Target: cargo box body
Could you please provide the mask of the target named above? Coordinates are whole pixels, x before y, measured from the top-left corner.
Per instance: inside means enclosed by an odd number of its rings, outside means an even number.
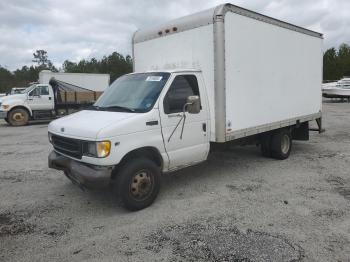
[[[210,137],[212,142],[223,142],[268,131],[274,129],[316,119],[321,116],[322,52],[323,38],[321,34],[280,21],[230,4],[225,4],[212,9],[172,21],[160,26],[136,32],[133,38],[134,71],[139,72],[172,69],[201,69],[209,98],[211,129]]]

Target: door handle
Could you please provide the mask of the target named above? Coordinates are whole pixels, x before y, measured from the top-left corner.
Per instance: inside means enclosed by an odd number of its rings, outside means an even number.
[[[47,98],[50,100],[53,98],[49,97]]]
[[[146,125],[151,126],[158,125],[158,121],[156,120],[152,121],[150,121],[146,122]]]
[[[206,132],[206,123],[204,123],[203,122],[202,127],[203,132]]]

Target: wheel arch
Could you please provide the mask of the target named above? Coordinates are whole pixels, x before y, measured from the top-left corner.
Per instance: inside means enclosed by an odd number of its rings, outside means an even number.
[[[31,116],[32,118],[32,113],[31,109],[23,105],[17,105],[13,107],[8,111],[7,115],[8,114],[12,111],[16,109],[22,109],[26,110],[30,118]]]
[[[124,155],[120,162],[115,167],[112,174],[112,179],[115,179],[119,169],[127,162],[131,159],[133,159],[143,157],[150,159],[152,161],[162,170],[164,165],[164,161],[162,156],[160,152],[156,147],[146,146],[145,147],[141,147],[133,150]]]

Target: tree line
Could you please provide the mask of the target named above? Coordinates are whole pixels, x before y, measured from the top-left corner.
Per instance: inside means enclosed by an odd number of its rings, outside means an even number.
[[[48,57],[47,51],[43,50],[37,50],[33,55],[33,60],[34,65],[29,66],[25,66],[12,72],[4,67],[0,65],[0,93],[6,93],[13,87],[27,87],[29,83],[37,81],[39,76],[39,72],[43,70],[50,70],[54,72],[60,71],[70,73],[105,73],[110,75],[111,83],[120,76],[132,72],[132,58],[128,55],[124,56],[115,51],[113,53],[100,59],[93,58],[89,59],[84,59],[78,62],[74,62],[67,60],[62,64],[62,68],[58,69],[54,66],[52,62]]]
[[[350,46],[346,44],[342,44],[338,49],[332,48],[328,49],[324,54],[323,59],[323,79],[328,81],[333,80],[338,80],[345,76],[349,76],[350,78]]]
[[[132,72],[132,58],[128,55],[124,56],[116,52],[113,53],[100,59],[93,58],[89,59],[84,59],[78,62],[74,62],[67,60],[64,62],[60,71],[71,73],[105,73],[110,74],[111,83],[120,76],[124,74]],[[58,71],[49,58],[47,52],[44,50],[37,50],[33,55],[33,62],[36,64],[29,66],[25,66],[12,72],[0,65],[0,93],[8,92],[13,87],[24,87],[28,86],[30,82],[34,82],[38,80],[39,72],[43,70],[50,70],[56,72]],[[329,49],[324,53],[323,60],[323,78],[325,81],[338,80],[345,76],[350,76],[350,46],[346,44],[341,44],[337,50],[335,47]]]

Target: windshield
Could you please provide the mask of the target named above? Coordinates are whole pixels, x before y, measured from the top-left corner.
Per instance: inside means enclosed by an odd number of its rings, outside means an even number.
[[[163,73],[141,73],[122,76],[115,81],[105,90],[103,94],[96,102],[93,107],[96,110],[111,110],[133,112],[147,112],[152,108],[170,75],[170,73]]]
[[[34,84],[28,87],[22,91],[20,92],[23,93],[28,93],[32,88],[36,86],[36,84]]]

